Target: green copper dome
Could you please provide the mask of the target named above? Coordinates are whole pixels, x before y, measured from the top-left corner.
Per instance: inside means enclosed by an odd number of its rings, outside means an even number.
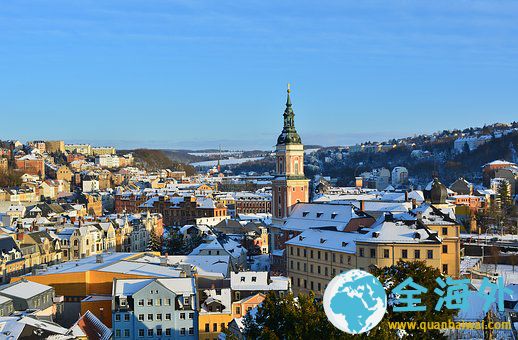
[[[290,89],[288,84],[287,97],[286,108],[283,115],[284,119],[284,126],[282,131],[277,140],[277,145],[286,144],[301,144],[301,139],[297,132],[295,128],[294,121],[294,113],[292,107],[290,96]]]

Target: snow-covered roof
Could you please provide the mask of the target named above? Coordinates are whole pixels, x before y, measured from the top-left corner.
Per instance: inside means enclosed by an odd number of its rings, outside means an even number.
[[[352,205],[318,204],[320,203],[300,203],[295,205],[293,210],[282,227],[283,230],[302,231],[312,228],[321,227],[334,227],[339,231],[343,231],[352,218],[358,217],[355,212]]]
[[[194,278],[161,278],[157,279],[118,279],[115,284],[114,289],[114,296],[131,296],[133,295],[148,285],[152,282],[157,281],[169,290],[177,294],[194,294],[196,289],[195,286]]]
[[[170,254],[167,258],[168,265],[175,266],[186,264],[192,265],[199,275],[208,276],[217,276],[226,277],[229,271],[229,255],[182,255],[170,256]],[[160,263],[160,257],[147,255],[137,259],[135,261],[139,262],[156,263],[154,264]]]
[[[271,290],[280,291],[287,291],[289,287],[289,280],[287,277],[279,276],[270,276],[268,272],[261,272],[250,271],[246,272],[231,272],[230,282],[232,290],[251,291],[267,291]]]
[[[365,238],[365,235],[357,233],[316,229],[309,229],[286,242],[286,244],[313,248],[324,249],[339,252],[354,254],[356,251],[356,240]]]
[[[3,287],[0,287],[0,294],[3,294],[24,299],[28,299],[32,297],[53,289],[52,287],[35,282],[23,280],[18,281]]]

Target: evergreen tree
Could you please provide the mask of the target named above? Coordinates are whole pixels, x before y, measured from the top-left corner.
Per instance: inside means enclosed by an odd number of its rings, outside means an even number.
[[[168,254],[177,255],[183,255],[183,252],[185,247],[185,243],[183,237],[184,236],[179,233],[172,230],[171,229],[167,243],[166,249]]]
[[[283,297],[278,296],[274,293],[269,293],[263,303],[258,308],[255,318],[249,316],[245,317],[245,336],[249,339],[351,339],[354,337],[335,328],[328,320],[325,314],[322,303],[316,300],[314,294],[310,293],[309,295],[299,294],[296,300],[291,292]]]
[[[507,183],[508,182],[503,182],[498,186],[497,191],[497,195],[500,201],[500,208],[502,215],[503,213],[503,218],[509,217],[510,212],[512,207],[511,197]]]
[[[151,251],[162,252],[162,236],[157,234],[155,228],[153,227],[150,232],[148,245],[147,246],[146,250]]]
[[[193,251],[196,248],[203,242],[203,238],[199,235],[196,234],[188,238],[187,241],[184,242],[183,250],[183,254],[187,255]]]
[[[434,292],[434,288],[437,287],[436,278],[442,277],[441,272],[436,268],[427,266],[424,261],[405,262],[400,260],[396,265],[379,269],[376,268],[372,270],[372,274],[376,276],[384,286],[387,292],[388,299],[390,299],[392,289],[409,277],[413,277],[416,283],[428,289],[428,291],[420,295],[421,305],[426,306],[426,310],[421,312],[394,312],[392,306],[388,303],[386,315],[383,320],[374,329],[369,332],[369,337],[375,337],[387,339],[397,339],[395,331],[389,328],[389,322],[397,322],[414,321],[418,324],[421,322],[446,322],[452,319],[458,310],[451,310],[444,308],[439,311],[435,311],[435,305],[440,297]],[[410,338],[411,337],[418,339],[441,339],[446,337],[438,330],[429,330],[425,331],[417,329],[411,330],[406,330]]]

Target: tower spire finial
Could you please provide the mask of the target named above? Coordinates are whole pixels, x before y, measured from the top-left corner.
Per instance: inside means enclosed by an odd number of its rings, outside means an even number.
[[[289,94],[291,92],[290,88],[290,84],[288,81],[287,86],[287,93]]]

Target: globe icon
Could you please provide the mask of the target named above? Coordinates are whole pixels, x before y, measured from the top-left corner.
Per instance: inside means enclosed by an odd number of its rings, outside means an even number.
[[[323,300],[325,313],[332,324],[339,329],[350,334],[357,334],[367,332],[376,326],[382,319],[385,313],[387,305],[387,299],[385,291],[379,280],[371,274],[361,270],[354,269],[338,275],[333,278],[328,285],[325,291]]]

